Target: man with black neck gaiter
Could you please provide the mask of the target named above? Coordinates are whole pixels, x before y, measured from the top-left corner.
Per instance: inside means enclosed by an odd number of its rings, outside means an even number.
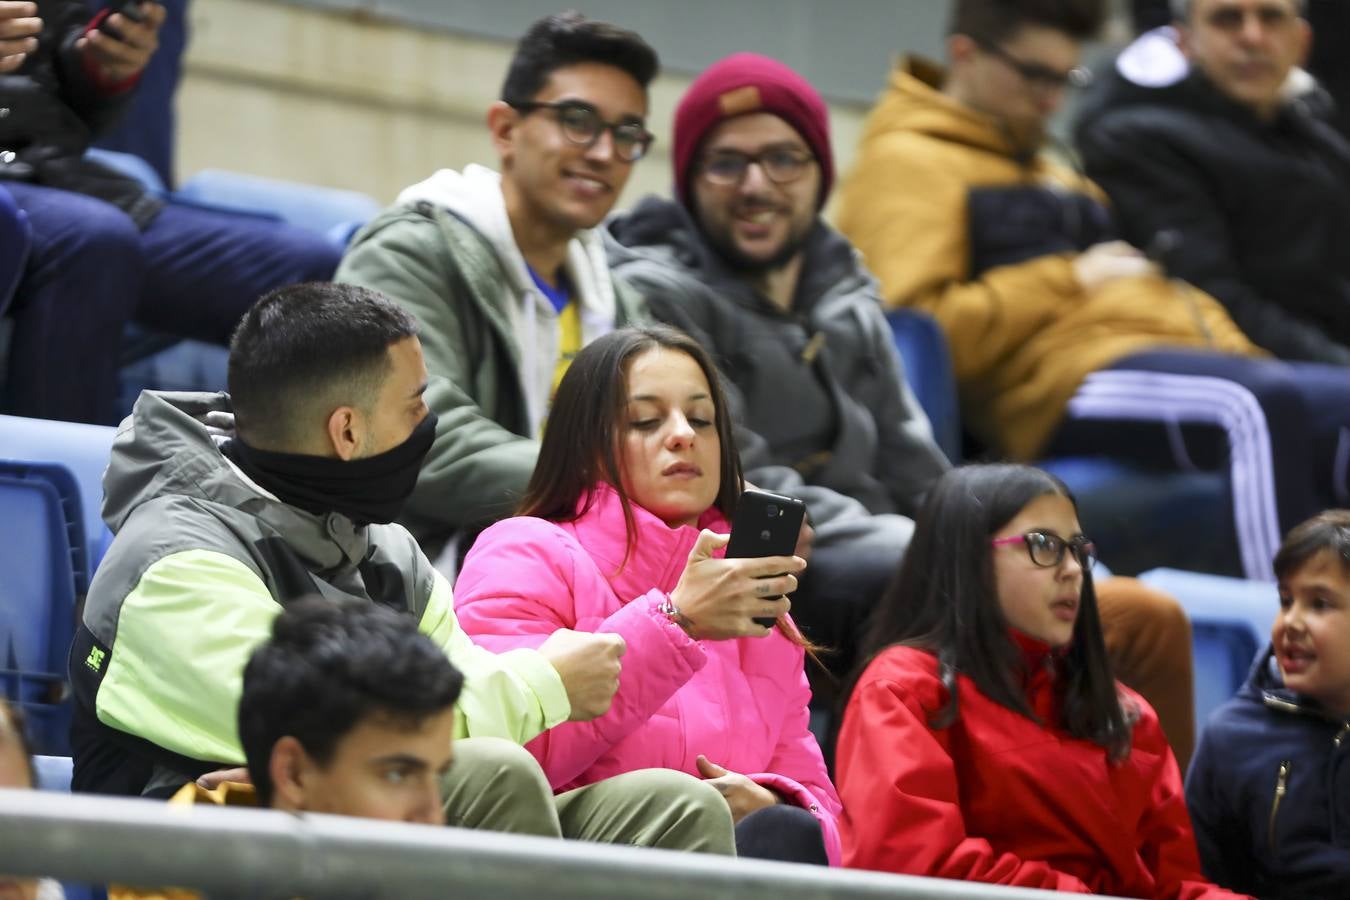
[[[263,297],[243,318],[231,342],[228,394],[144,393],[119,432],[105,478],[104,517],[116,535],[91,587],[70,660],[76,698],[73,788],[98,793],[168,796],[184,784],[245,763],[235,724],[243,667],[284,606],[304,596],[377,603],[411,616],[466,677],[455,715],[455,764],[443,783],[447,823],[468,827],[731,854],[733,826],[717,790],[682,773],[635,772],[555,797],[534,758],[520,746],[561,721],[586,721],[606,713],[616,690],[624,641],[615,635],[557,631],[538,647],[497,655],[473,644],[456,623],[451,588],[395,519],[411,493],[439,425],[423,400],[428,380],[415,320],[377,292],[356,286],[314,283],[285,288]],[[214,427],[233,415],[233,436]]]

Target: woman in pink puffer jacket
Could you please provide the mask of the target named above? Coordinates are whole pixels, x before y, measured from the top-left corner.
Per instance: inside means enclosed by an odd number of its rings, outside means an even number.
[[[619,330],[593,342],[578,354],[559,386],[521,514],[484,530],[468,555],[455,587],[458,620],[477,643],[495,651],[536,646],[558,628],[617,634],[627,642],[619,688],[607,713],[591,721],[562,723],[528,744],[558,792],[638,769],[660,766],[706,778],[724,795],[736,822],[740,854],[807,862],[839,862],[839,802],[808,722],[810,692],[804,672],[805,642],[787,616],[787,599],[806,563],[801,558],[721,559],[742,480],[728,415],[713,364],[699,345],[674,329],[655,326]],[[774,629],[755,623],[754,617],[776,618]]]

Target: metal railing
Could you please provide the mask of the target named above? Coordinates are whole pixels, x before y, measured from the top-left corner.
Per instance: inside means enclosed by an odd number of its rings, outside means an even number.
[[[0,790],[0,872],[21,876],[46,876],[68,881],[188,887],[206,892],[211,898],[469,898],[589,900],[684,900],[691,897],[748,900],[845,900],[886,897],[895,900],[1030,900],[1056,897],[1056,893],[971,883],[664,851],[321,815],[296,816],[273,811],[201,806],[171,807],[159,802],[31,791]]]

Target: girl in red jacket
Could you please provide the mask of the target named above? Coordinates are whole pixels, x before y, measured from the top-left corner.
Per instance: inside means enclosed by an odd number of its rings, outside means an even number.
[[[838,785],[845,808],[842,827],[846,865],[884,871],[1128,897],[1184,898],[1233,896],[1203,880],[1177,765],[1152,710],[1140,696],[1114,680],[1109,668],[1090,573],[1094,549],[1080,528],[1073,500],[1060,480],[1033,468],[1001,465],[968,467],[947,472],[930,493],[896,581],[880,606],[862,648],[868,662],[853,686],[838,746]]]

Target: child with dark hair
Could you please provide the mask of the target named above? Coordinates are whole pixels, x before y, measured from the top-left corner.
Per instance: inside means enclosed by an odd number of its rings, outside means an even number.
[[[1090,572],[1095,548],[1082,532],[1073,499],[1059,480],[1032,467],[1001,465],[952,469],[935,485],[920,513],[913,542],[862,646],[866,663],[851,692],[839,742],[837,759],[846,865],[893,872],[1115,896],[1184,898],[1232,896],[1203,881],[1182,793],[1180,773],[1151,706],[1112,677]]]
[[[36,787],[36,774],[22,716],[19,711],[8,706],[4,700],[0,698],[0,789],[18,788],[23,789]],[[7,900],[60,900],[64,895],[58,883],[52,880],[20,878],[0,874],[0,898]]]
[[[1243,689],[1212,716],[1202,736],[1186,781],[1186,792],[1204,870],[1215,882],[1265,898],[1350,897],[1350,834],[1339,824],[1350,820],[1350,744],[1344,740],[1350,732],[1350,510],[1330,510],[1293,528],[1273,562],[1280,593],[1280,611],[1273,624],[1271,644],[1258,658]]]

